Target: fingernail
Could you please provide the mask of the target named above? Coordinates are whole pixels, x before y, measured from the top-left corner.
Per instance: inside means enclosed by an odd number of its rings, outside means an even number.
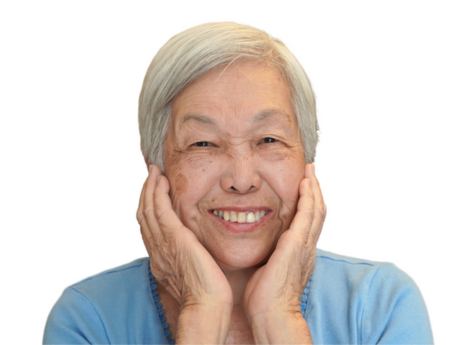
[[[156,184],[158,184],[159,183],[161,175],[159,175],[158,177],[157,175]]]
[[[315,173],[315,166],[316,165],[312,164],[312,171],[314,175]]]

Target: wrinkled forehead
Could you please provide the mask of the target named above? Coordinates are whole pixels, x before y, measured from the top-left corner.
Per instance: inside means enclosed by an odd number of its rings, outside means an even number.
[[[181,91],[172,103],[172,107],[170,127],[178,130],[190,123],[200,123],[204,125],[224,125],[232,121],[257,122],[261,123],[277,119],[281,122],[286,121],[297,129],[297,123],[291,100],[291,92],[285,79],[279,71],[273,67],[258,63],[250,62],[244,62],[212,70],[197,79]]]

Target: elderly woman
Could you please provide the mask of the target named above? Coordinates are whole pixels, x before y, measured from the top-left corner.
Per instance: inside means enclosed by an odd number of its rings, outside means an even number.
[[[349,258],[318,250],[316,246],[326,214],[326,209],[313,165],[318,127],[315,111],[315,100],[308,78],[297,60],[281,42],[254,28],[232,23],[212,23],[194,27],[172,38],[155,56],[145,78],[139,102],[139,119],[142,151],[150,173],[142,189],[137,217],[149,256],[89,278],[66,289],[49,316],[44,339],[45,344],[118,344],[197,343],[350,344],[408,344],[433,342],[424,301],[413,281],[393,265]]]

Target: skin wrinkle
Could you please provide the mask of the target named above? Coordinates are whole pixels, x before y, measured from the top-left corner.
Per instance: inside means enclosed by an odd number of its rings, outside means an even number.
[[[282,132],[280,128],[284,129],[284,141],[291,150],[269,150],[259,149],[257,153],[250,147],[257,148],[256,143],[250,140],[251,136],[245,135],[244,130],[242,135],[235,136],[234,132],[226,131],[226,136],[229,137],[226,144],[221,144],[220,140],[216,140],[222,147],[213,147],[211,150],[219,151],[224,153],[220,163],[221,166],[233,166],[234,171],[246,171],[251,170],[251,165],[259,165],[255,161],[260,156],[268,161],[283,161],[288,160],[299,161],[298,154],[303,154],[300,143],[289,143],[289,137],[296,132],[294,126],[285,126],[274,118],[280,115],[265,119],[269,123],[265,125],[265,131],[272,132]],[[167,154],[166,157],[171,157],[171,162],[165,162],[165,166],[171,171],[178,166],[189,166],[190,170],[204,167],[205,165],[212,164],[212,161],[203,162],[200,156],[206,151],[192,150],[186,145],[191,145],[193,140],[187,141],[188,137],[194,138],[197,132],[209,132],[216,135],[216,137],[220,137],[212,125],[199,121],[200,126],[197,126],[196,121],[175,121],[176,117],[173,115],[171,127],[177,130],[169,132],[167,142],[174,143],[174,150],[172,155]],[[176,200],[181,200],[182,186],[178,185],[176,190],[177,179],[175,177],[169,178],[171,182],[171,189],[173,197],[173,207],[177,210]],[[188,108],[194,109],[201,106],[195,101],[201,98],[198,90],[190,90],[189,94],[185,95],[185,102],[189,101]],[[290,205],[280,210],[279,218],[280,222],[279,227],[286,228],[284,218],[290,218],[290,214],[294,214],[295,208]],[[233,94],[240,95],[239,91],[235,85],[230,86],[231,91],[226,93],[230,99],[224,99],[223,104],[235,102]],[[233,114],[233,122],[237,122],[241,116],[239,113],[244,113],[246,109],[241,106],[235,106]],[[177,100],[185,93],[181,93],[173,102],[173,113],[177,115]],[[244,205],[248,201],[241,199],[234,200],[236,205]],[[202,208],[202,212],[206,212],[209,206],[205,203]],[[257,87],[265,88],[265,84],[257,81]],[[225,174],[220,178],[221,182],[225,180],[229,174]],[[254,127],[246,131],[253,136]],[[215,105],[211,104],[211,112],[217,110]],[[280,234],[273,238],[272,244],[279,238]],[[276,167],[271,168],[269,165],[267,170],[276,170]],[[290,125],[295,117],[291,115],[291,121],[288,122]],[[278,205],[273,205],[275,209],[280,207],[279,202]],[[192,217],[198,223],[199,223],[198,217]],[[283,134],[273,135],[273,137],[283,136]],[[196,224],[197,228],[203,228],[200,224]],[[292,110],[288,109],[287,113],[292,114]],[[274,202],[271,200],[265,199],[269,202]],[[253,81],[254,78],[247,78]],[[267,98],[272,97],[271,93]],[[277,81],[282,80],[277,77]],[[170,172],[166,171],[166,176]],[[255,133],[258,130],[256,126]],[[256,103],[256,107],[260,105]],[[208,247],[214,247],[210,245]]]
[[[179,123],[180,130],[187,121],[195,121],[201,124],[206,124],[214,126],[218,125],[218,120],[212,118],[198,113],[186,113],[181,119]],[[261,121],[271,116],[276,115],[280,115],[284,117],[290,123],[292,123],[292,118],[290,115],[286,114],[280,109],[272,108],[274,109],[265,109],[259,112],[252,117],[252,122],[256,122]]]
[[[225,274],[232,286],[246,286],[242,282],[248,279],[256,269],[265,264],[275,248],[279,239],[289,227],[297,209],[299,183],[304,176],[304,158],[303,147],[298,134],[297,122],[292,108],[289,88],[276,70],[265,68],[253,63],[232,64],[214,85],[222,69],[209,72],[188,86],[173,100],[170,122],[165,143],[165,175],[170,183],[170,194],[173,208],[185,226],[193,232]],[[261,229],[254,232],[235,235],[221,229],[217,219],[211,217],[208,210],[233,206],[266,206],[271,212],[270,219]],[[233,290],[234,304],[231,327],[227,341],[248,339],[247,320],[241,319],[244,288]],[[203,142],[211,142],[211,146],[200,147],[193,144]],[[271,143],[261,142],[265,138],[273,138],[278,141]],[[172,331],[177,328],[173,321],[169,319]],[[191,115],[190,119],[184,121],[184,116]],[[199,119],[194,118],[198,115],[206,116]],[[207,122],[206,117],[215,120]],[[259,115],[259,121],[253,121]]]

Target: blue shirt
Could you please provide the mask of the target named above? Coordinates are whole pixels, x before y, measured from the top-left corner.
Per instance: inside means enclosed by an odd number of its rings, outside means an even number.
[[[374,262],[341,256],[317,249],[315,269],[312,278],[305,318],[308,324],[314,344],[432,344],[433,340],[427,310],[419,290],[411,278],[392,264]],[[44,337],[44,344],[168,344],[151,294],[148,271],[150,259],[142,258],[125,265],[106,271],[86,279],[67,288],[53,308],[47,320]]]

